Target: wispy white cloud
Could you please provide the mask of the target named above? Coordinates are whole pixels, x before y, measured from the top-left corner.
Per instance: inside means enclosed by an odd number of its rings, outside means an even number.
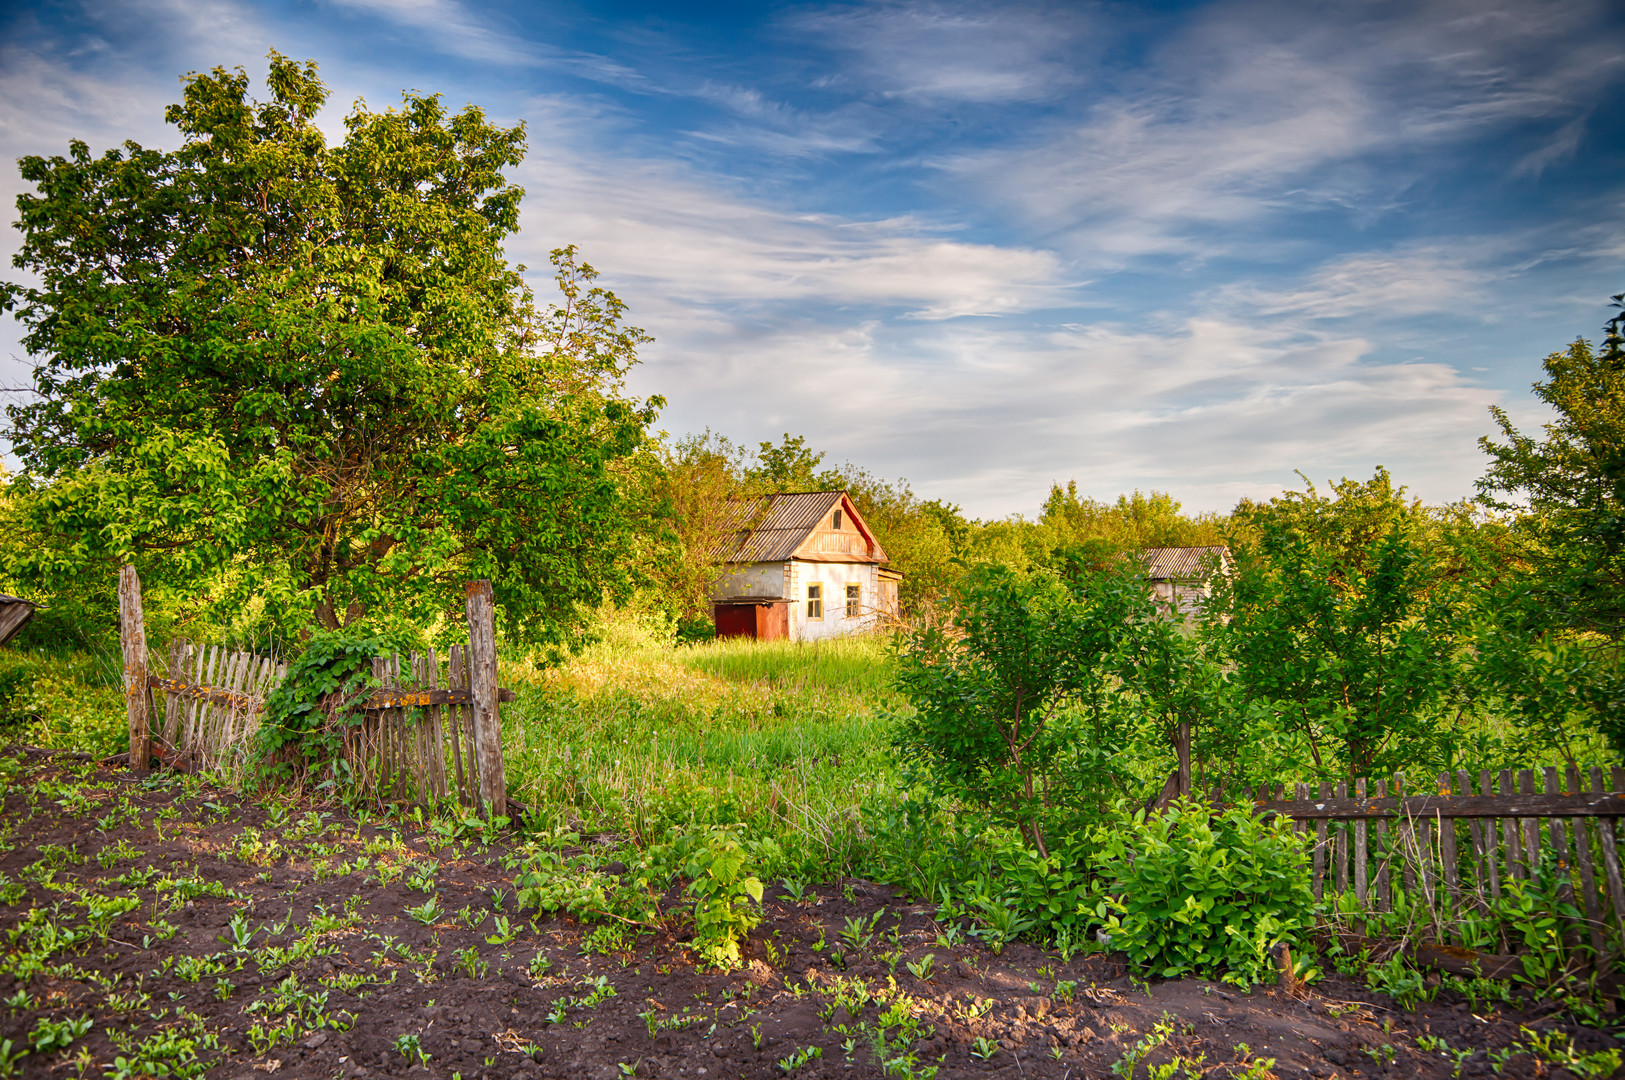
[[[1059,121],[1017,145],[979,148],[941,159],[941,167],[1011,207],[1082,259],[1112,266],[1142,255],[1240,255],[1272,243],[1261,227],[1281,214],[1346,207],[1381,213],[1404,199],[1427,158],[1446,153],[1449,143],[1517,123],[1557,120],[1564,124],[1550,142],[1512,170],[1528,173],[1573,152],[1584,130],[1576,119],[1625,68],[1619,50],[1588,35],[1600,4],[1580,1],[1542,6],[1437,3],[1413,6],[1401,16],[1324,18],[1324,10],[1257,3],[1216,4],[1161,45],[1149,66],[1124,77],[1113,96],[1089,100],[1083,117]]]
[[[530,109],[533,139],[545,148],[519,174],[527,191],[524,232],[519,242],[530,265],[543,265],[546,248],[566,241],[580,243],[596,262],[680,319],[686,306],[700,305],[741,315],[799,303],[845,310],[841,321],[882,313],[931,320],[977,315],[1005,315],[1070,304],[1075,296],[1061,261],[1051,252],[1027,247],[964,242],[908,217],[866,221],[828,215],[797,213],[756,200],[680,164],[604,154],[583,129],[592,126],[570,108],[558,111],[537,100]]]
[[[1388,318],[1448,312],[1485,299],[1490,284],[1505,280],[1511,271],[1503,252],[1490,253],[1482,242],[1462,238],[1453,243],[1411,245],[1394,251],[1361,253],[1338,258],[1311,270],[1295,281],[1272,289],[1237,282],[1217,290],[1213,300],[1219,308],[1232,311],[1240,306],[1260,315],[1291,314],[1315,319]]]
[[[438,51],[470,60],[508,65],[526,65],[538,62],[543,53],[538,47],[514,32],[513,28],[500,26],[487,17],[476,13],[457,0],[328,0],[335,8],[374,16],[415,32],[423,43]]]
[[[910,477],[920,493],[954,500],[986,516],[1036,508],[1051,482],[1076,478],[1085,491],[1103,498],[1137,487],[1172,490],[1191,508],[1228,509],[1241,494],[1267,498],[1292,482],[1294,466],[1317,476],[1367,473],[1385,463],[1427,499],[1461,498],[1481,470],[1473,440],[1485,429],[1485,407],[1505,397],[1441,364],[1381,364],[1368,361],[1369,341],[1195,318],[1160,331],[1097,327],[1034,328],[1000,324],[937,324],[901,341],[886,326],[872,323],[839,330],[799,322],[757,336],[690,326],[638,380],[673,397],[668,421],[680,429],[708,424],[750,440],[799,431],[821,448]]]
[[[813,36],[853,58],[852,71],[825,77],[821,85],[871,91],[923,104],[950,103],[1002,104],[1054,99],[1080,83],[1086,61],[1099,50],[1089,31],[1098,31],[1082,7],[1045,8],[1016,5],[988,6],[929,2],[836,7],[797,12],[785,21],[793,33]]]
[[[1586,130],[1587,115],[1580,115],[1561,125],[1544,143],[1520,158],[1511,171],[1511,176],[1538,178],[1552,164],[1572,158],[1578,151]]]

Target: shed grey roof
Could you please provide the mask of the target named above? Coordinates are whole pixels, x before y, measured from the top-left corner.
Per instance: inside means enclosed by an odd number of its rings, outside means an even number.
[[[1210,546],[1146,548],[1141,554],[1146,570],[1147,577],[1154,580],[1179,580],[1192,581],[1203,578],[1215,561],[1222,564],[1228,556],[1228,547],[1223,545]]]
[[[0,646],[7,641],[28,622],[34,613],[36,606],[33,602],[17,597],[0,593]]]
[[[845,491],[829,491],[784,493],[744,498],[732,501],[727,526],[729,534],[713,551],[713,556],[724,563],[779,562],[792,559],[830,511],[845,499]],[[853,521],[872,546],[874,561],[883,562],[887,556],[846,499]]]

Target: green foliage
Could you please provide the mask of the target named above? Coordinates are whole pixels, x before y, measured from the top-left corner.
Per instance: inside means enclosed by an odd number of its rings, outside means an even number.
[[[1456,640],[1462,628],[1453,599],[1415,533],[1422,510],[1392,486],[1386,470],[1379,469],[1369,484],[1345,480],[1333,486],[1333,498],[1320,495],[1312,486],[1239,514],[1254,535],[1234,544],[1235,574],[1217,577],[1205,628],[1232,666],[1228,679],[1243,701],[1275,728],[1301,735],[1314,771],[1323,775],[1374,775],[1404,767],[1445,732],[1436,714],[1462,675]]]
[[[398,651],[402,643],[397,636],[368,633],[358,627],[312,633],[303,652],[290,664],[285,678],[268,697],[254,752],[262,768],[272,774],[289,772],[302,776],[338,759],[343,727],[361,724],[362,713],[355,705],[380,684],[372,675],[372,660]]]
[[[1112,505],[1079,496],[1076,481],[1069,481],[1065,489],[1054,483],[1041,509],[1040,523],[1058,530],[1057,548],[1076,548],[1093,543],[1112,552],[1128,552],[1150,547],[1218,545],[1224,541],[1223,518],[1214,514],[1200,514],[1191,518],[1181,512],[1181,504],[1166,493],[1153,491],[1148,496],[1136,490],[1132,495],[1120,495]]]
[[[1621,336],[1625,318],[1610,319],[1600,351],[1582,338],[1542,361],[1547,378],[1532,385],[1536,396],[1558,414],[1540,441],[1517,430],[1504,410],[1491,408],[1505,441],[1479,440],[1492,462],[1479,486],[1483,497],[1494,507],[1517,514],[1515,533],[1520,554],[1531,562],[1542,608],[1552,625],[1596,631],[1615,641],[1625,634],[1625,434],[1625,353]],[[1616,306],[1625,305],[1624,294],[1613,297]]]
[[[1206,805],[1187,801],[1159,815],[1136,814],[1098,829],[1094,863],[1106,897],[1099,907],[1112,947],[1163,978],[1224,973],[1225,978],[1246,985],[1266,979],[1272,968],[1271,952],[1280,942],[1301,949],[1314,922],[1315,906],[1310,890],[1305,846],[1286,821],[1263,822],[1247,807],[1231,808],[1214,817]]]
[[[1021,828],[1042,856],[1047,854],[1044,823],[1063,811],[1087,815],[1110,784],[1120,780],[1111,760],[1127,740],[1120,711],[1108,707],[1107,696],[1119,671],[1123,643],[1133,622],[1153,614],[1145,583],[1125,566],[1064,581],[1046,572],[1019,574],[1000,564],[970,570],[961,586],[953,631],[932,624],[910,636],[901,658],[897,684],[914,708],[900,720],[897,744],[905,763],[923,772],[941,794],[980,806],[996,821]]]
[[[741,963],[740,944],[761,921],[759,906],[763,893],[762,881],[751,872],[753,860],[734,829],[717,827],[687,846],[678,841],[683,860],[680,872],[690,880],[685,892],[693,901],[694,946],[705,961],[723,970],[736,968]]]
[[[128,739],[124,701],[116,668],[82,653],[41,653],[8,647],[0,652],[0,732],[30,745],[87,752],[99,758],[126,751]]]
[[[582,604],[627,591],[634,537],[617,470],[641,446],[656,403],[625,398],[622,381],[645,337],[570,247],[553,252],[559,300],[542,311],[501,244],[517,227],[521,190],[502,175],[523,160],[524,127],[496,127],[474,106],[452,115],[437,96],[408,93],[397,110],[351,109],[342,141],[330,146],[314,119],[328,96],[314,66],[271,53],[268,101],[251,101],[242,70],[188,75],[182,101],[165,112],[183,140],[173,152],[126,144],[97,158],[77,139],[66,156],[23,158],[21,175],[36,191],[18,198],[23,242],[16,261],[34,283],[0,285],[0,304],[25,327],[25,346],[37,362],[36,401],[11,407],[9,438],[25,469],[9,486],[7,517],[31,542],[4,550],[11,575],[48,591],[90,578],[105,586],[121,562],[136,561],[146,579],[235,608],[252,594],[269,604],[271,622],[336,628],[366,609],[393,609],[424,625],[461,607],[463,580],[491,577],[510,635],[552,644],[569,638]]]

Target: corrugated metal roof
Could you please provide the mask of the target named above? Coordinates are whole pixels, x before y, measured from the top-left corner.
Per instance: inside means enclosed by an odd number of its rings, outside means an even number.
[[[1148,577],[1154,580],[1197,580],[1204,576],[1214,559],[1222,562],[1227,556],[1228,548],[1223,545],[1212,546],[1147,548],[1141,554]]]
[[[791,559],[834,507],[842,501],[845,492],[836,491],[783,493],[736,500],[731,507],[730,535],[711,552],[714,558],[723,563],[778,562]],[[863,534],[872,546],[874,561],[884,561],[886,556],[848,502],[849,511]]]
[[[771,562],[788,560],[829,511],[840,501],[843,493],[839,491],[776,494],[737,500],[732,504],[730,525],[733,535],[720,544],[713,554],[722,562]]]
[[[0,645],[4,643],[17,633],[26,622],[32,617],[37,605],[30,601],[5,594],[0,594]]]

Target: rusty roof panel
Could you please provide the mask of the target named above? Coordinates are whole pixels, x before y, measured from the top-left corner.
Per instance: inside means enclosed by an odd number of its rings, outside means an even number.
[[[18,632],[32,617],[37,607],[33,602],[5,594],[0,594],[0,644],[3,644]]]
[[[711,555],[719,561],[729,563],[786,561],[794,557],[809,536],[846,494],[838,491],[786,493],[737,500],[732,508],[732,534],[716,546]],[[873,545],[874,558],[862,561],[884,561],[886,557],[864,524],[862,531]]]
[[[1228,548],[1223,545],[1212,546],[1147,548],[1141,554],[1148,577],[1154,580],[1196,580],[1205,576],[1214,560],[1222,562],[1228,557]]]

